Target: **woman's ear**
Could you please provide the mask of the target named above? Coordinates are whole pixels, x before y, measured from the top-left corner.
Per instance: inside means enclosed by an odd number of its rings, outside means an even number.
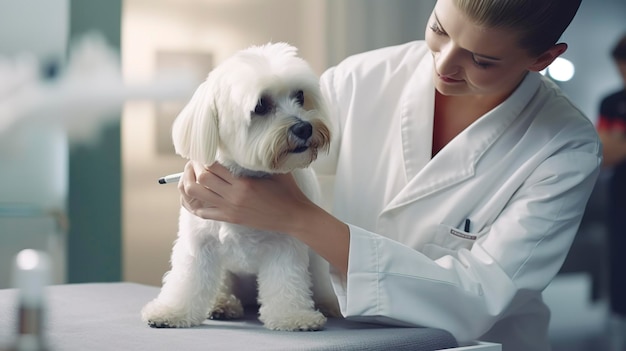
[[[172,138],[176,153],[191,160],[201,162],[207,165],[214,163],[216,157],[219,140],[218,123],[218,118],[217,111],[214,104],[214,97],[210,87],[209,81],[205,81],[197,89],[190,100],[177,117],[173,124],[172,131]]]
[[[534,63],[527,68],[531,71],[535,71],[538,72],[543,70],[551,64],[552,62],[566,51],[568,47],[566,43],[558,43],[546,51],[542,54],[538,56]]]

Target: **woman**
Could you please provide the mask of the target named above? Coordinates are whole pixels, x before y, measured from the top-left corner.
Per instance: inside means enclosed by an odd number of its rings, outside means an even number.
[[[479,339],[503,343],[506,350],[548,350],[548,312],[540,293],[557,273],[572,242],[601,161],[600,145],[592,124],[551,83],[537,74],[568,48],[557,41],[576,13],[579,0],[438,0],[426,29],[426,40],[378,50],[351,57],[326,72],[320,80],[336,124],[332,151],[315,165],[318,173],[335,175],[336,189],[332,215],[311,203],[300,193],[289,174],[261,180],[235,178],[219,165],[187,164],[180,186],[183,205],[197,216],[282,232],[302,240],[331,263],[335,290],[345,317],[374,319],[390,322],[447,329],[461,341]]]

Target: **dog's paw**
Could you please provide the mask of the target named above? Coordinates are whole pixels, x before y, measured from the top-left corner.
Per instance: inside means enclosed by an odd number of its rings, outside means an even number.
[[[225,320],[236,319],[241,318],[244,314],[244,309],[240,301],[235,295],[230,294],[228,295],[222,295],[218,296],[217,300],[213,308],[209,313],[208,318],[215,320]]]
[[[323,329],[327,319],[321,312],[312,310],[300,310],[287,313],[282,313],[275,315],[261,314],[260,319],[264,324],[265,327],[272,330],[283,331],[314,331]]]
[[[141,312],[142,320],[148,324],[151,328],[185,328],[195,326],[201,324],[205,317],[200,314],[194,315],[187,310],[180,308],[175,308],[162,303],[156,299],[145,305]]]

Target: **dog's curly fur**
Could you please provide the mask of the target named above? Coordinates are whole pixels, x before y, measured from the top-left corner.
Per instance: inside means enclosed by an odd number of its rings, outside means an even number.
[[[285,43],[272,43],[242,50],[212,71],[174,122],[172,135],[177,154],[208,165],[218,161],[236,175],[258,177],[273,173],[292,172],[302,191],[314,201],[319,201],[319,187],[314,173],[306,167],[317,158],[318,151],[328,150],[331,135],[326,108],[319,87],[318,79],[305,61],[297,57],[295,48]],[[259,317],[267,328],[275,330],[317,330],[323,328],[327,315],[339,316],[339,308],[329,280],[327,262],[312,252],[301,242],[285,234],[263,231],[227,223],[201,219],[181,208],[179,230],[171,258],[171,269],[165,276],[160,294],[142,309],[142,319],[153,327],[189,327],[201,324],[207,317],[226,319],[242,317],[243,309],[240,299],[233,293],[235,277],[239,275],[257,275]]]

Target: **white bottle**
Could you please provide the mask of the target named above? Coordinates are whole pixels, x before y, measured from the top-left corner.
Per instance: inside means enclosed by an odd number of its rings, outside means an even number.
[[[14,286],[19,289],[18,306],[18,321],[15,339],[11,351],[48,351],[44,330],[45,320],[45,287],[49,284],[50,278],[50,261],[48,255],[44,252],[30,249],[26,249],[19,252],[15,259],[14,268]]]

